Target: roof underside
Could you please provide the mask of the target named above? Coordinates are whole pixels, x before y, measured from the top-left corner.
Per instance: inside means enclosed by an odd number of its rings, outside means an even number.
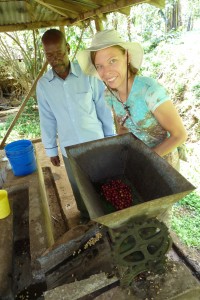
[[[129,13],[131,6],[142,3],[147,3],[163,8],[165,4],[165,0],[120,0],[116,1],[108,0],[40,0],[0,0],[0,31],[2,32],[32,29],[55,26],[61,26],[68,25],[66,26],[76,25],[81,26],[85,21],[89,21],[98,18],[103,19],[107,13],[118,11],[129,15]]]

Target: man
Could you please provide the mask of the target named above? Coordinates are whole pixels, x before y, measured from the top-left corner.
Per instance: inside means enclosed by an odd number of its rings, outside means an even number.
[[[104,91],[104,85],[98,79],[83,74],[78,64],[69,61],[68,55],[70,50],[69,44],[67,44],[63,33],[56,29],[50,29],[43,34],[42,38],[42,42],[45,55],[48,62],[52,68],[38,81],[36,90],[39,110],[42,139],[46,152],[54,166],[60,166],[60,160],[58,155],[57,134],[66,169],[72,188],[78,208],[81,212],[81,216],[87,218],[88,214],[79,192],[76,182],[73,176],[69,161],[66,155],[65,147],[68,146],[106,137],[113,135],[113,121],[111,113],[109,109],[106,105],[103,97]]]

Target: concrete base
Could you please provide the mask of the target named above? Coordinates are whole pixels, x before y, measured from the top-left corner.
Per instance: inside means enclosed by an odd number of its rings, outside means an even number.
[[[113,277],[109,279],[107,278],[105,273],[99,273],[101,274],[97,274],[93,275],[87,279],[86,279],[79,281],[75,281],[74,283],[66,284],[44,293],[44,298],[47,300],[55,300],[53,299],[59,300],[63,299],[68,300],[79,299],[88,295],[117,281],[119,280],[115,277]]]
[[[8,170],[6,184],[5,182],[3,188],[8,191],[8,196],[11,208],[11,214],[7,218],[0,220],[1,235],[0,242],[0,295],[4,300],[9,292],[10,282],[12,277],[13,241],[15,238],[13,240],[13,230],[14,226],[13,221],[13,216],[14,212],[12,208],[13,204],[13,201],[22,201],[21,197],[28,197],[29,209],[28,213],[29,215],[29,223],[30,247],[30,251],[32,264],[32,268],[36,270],[36,278],[37,276],[37,268],[34,264],[36,258],[42,254],[49,246],[47,230],[47,226],[45,224],[44,216],[39,187],[37,172],[34,173],[25,177],[16,177],[11,173],[13,172]]]
[[[45,300],[55,299],[59,300],[63,299],[68,300],[74,300],[78,299],[91,300],[93,299],[98,300],[168,300],[200,300],[200,287],[199,283],[189,270],[183,263],[170,261],[167,264],[166,273],[161,275],[148,274],[146,279],[140,278],[133,282],[132,286],[128,289],[121,289],[119,286],[111,289],[94,298],[94,291],[97,291],[106,286],[116,281],[116,276],[109,280],[104,273],[92,276],[88,279],[61,286],[49,291],[45,292],[44,296]]]
[[[3,219],[0,220],[0,232],[1,230],[0,237],[0,288],[0,298],[4,299],[6,297],[10,297],[11,295],[9,291],[11,290],[11,284],[12,264],[12,249],[13,242],[12,217],[12,212],[7,218]]]
[[[46,158],[41,144],[40,143],[35,147],[37,160],[37,171],[27,176],[15,176],[9,167],[7,161],[4,161],[5,155],[4,151],[0,151],[0,177],[1,175],[0,187],[7,190],[12,213],[6,218],[0,220],[0,226],[1,230],[0,239],[0,299],[13,299],[12,291],[11,284],[12,286],[13,276],[12,271],[14,258],[13,255],[13,216],[14,212],[12,208],[13,201],[20,202],[22,198],[26,197],[28,201],[29,229],[31,264],[31,270],[33,278],[33,284],[43,281],[43,275],[38,264],[37,260],[47,249],[53,245],[59,236],[55,230],[54,222],[60,227],[60,221],[57,223],[59,213],[53,205],[53,209],[54,215],[50,209],[53,202],[58,203],[56,198],[52,193],[52,183],[45,182],[42,168],[48,166],[52,166],[48,158]],[[69,182],[67,178],[66,171],[63,163],[60,168],[52,167],[53,176],[54,178],[56,187],[59,192],[59,196],[61,201],[62,209],[68,221],[69,229],[77,225],[80,220],[79,215]],[[58,213],[57,214],[55,219],[55,211]],[[22,279],[17,278],[17,282]],[[52,203],[48,203],[50,199]],[[19,267],[19,272],[22,271]]]

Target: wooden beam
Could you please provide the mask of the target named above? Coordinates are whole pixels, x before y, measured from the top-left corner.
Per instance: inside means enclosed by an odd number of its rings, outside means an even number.
[[[25,30],[31,30],[41,28],[53,27],[58,26],[70,26],[72,23],[72,19],[62,19],[64,20],[53,21],[35,22],[19,24],[9,25],[0,25],[0,32],[11,32]]]
[[[165,0],[148,0],[147,3],[148,3],[155,6],[159,8],[164,8],[165,6]]]
[[[109,4],[97,9],[89,11],[88,12],[79,14],[79,17],[70,25],[75,25],[78,21],[83,20],[81,21],[88,19],[93,18],[102,14],[105,14],[111,12],[117,11],[123,8],[139,4],[143,3],[147,3],[152,4],[158,7],[163,8],[165,5],[165,0],[152,0],[154,1],[148,0],[119,0],[111,4]]]
[[[49,63],[45,62],[42,68],[34,82],[31,88],[21,105],[19,110],[16,115],[7,131],[1,143],[0,148],[3,148],[7,139],[15,124],[23,111],[26,104],[29,99],[33,93],[36,87],[36,85],[39,79],[43,74],[48,64]]]
[[[51,8],[58,9],[58,10],[60,9],[64,11],[79,12],[83,11],[87,11],[91,9],[96,9],[101,6],[99,3],[90,2],[86,0],[85,2],[82,0],[83,1],[73,0],[64,1],[62,0],[35,0],[36,2],[40,2],[41,5],[47,6],[47,5]]]
[[[65,2],[61,0],[55,0],[57,1],[51,0],[36,0],[34,1],[45,7],[59,14],[60,15],[68,18],[70,16],[73,18],[75,18],[78,14],[78,10],[74,4],[70,4]],[[74,12],[76,12],[77,10],[77,13]],[[81,12],[81,9],[80,10]]]
[[[119,0],[111,4],[106,5],[101,7],[97,9],[88,10],[87,12],[79,13],[75,13],[75,9],[74,4],[69,5],[61,0],[35,0],[36,2],[61,15],[65,17],[60,20],[54,21],[56,20],[48,21],[34,22],[34,15],[31,16],[33,22],[23,23],[24,24],[0,25],[0,32],[12,32],[14,31],[25,30],[43,28],[57,26],[66,26],[79,25],[81,21],[93,19],[97,16],[104,15],[111,12],[116,11],[122,10],[122,14],[123,13],[127,14],[128,10],[128,7],[142,3],[148,3],[157,7],[162,8],[165,6],[165,0]],[[70,12],[66,13],[66,7],[71,8],[67,10]],[[61,4],[65,4],[62,7]],[[29,10],[30,13],[30,7]]]
[[[125,7],[127,8],[123,8],[119,10],[120,13],[128,16],[129,14],[130,16],[130,13],[131,7]]]
[[[75,13],[73,17],[74,10],[71,11],[69,6],[68,12],[61,7],[60,8],[52,6],[52,5],[51,1],[43,0],[35,0],[35,2],[36,2],[54,12],[55,12],[60,15],[64,17],[69,17],[69,15],[70,13],[73,18],[76,14]]]
[[[64,26],[59,26],[59,30],[65,35],[65,30]]]
[[[31,140],[31,141],[33,144],[41,142],[41,137],[36,138],[32,139]]]

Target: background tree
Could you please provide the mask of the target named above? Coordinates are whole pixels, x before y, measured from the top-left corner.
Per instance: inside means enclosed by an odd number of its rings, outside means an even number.
[[[1,33],[0,38],[0,59],[2,66],[7,72],[7,76],[12,78],[18,83],[18,87],[21,87],[21,91],[20,89],[13,91],[15,97],[21,98],[23,95],[27,93],[42,66],[44,58],[43,53],[41,50],[41,46],[40,35],[38,30],[34,30],[32,31],[27,31],[8,33]]]

